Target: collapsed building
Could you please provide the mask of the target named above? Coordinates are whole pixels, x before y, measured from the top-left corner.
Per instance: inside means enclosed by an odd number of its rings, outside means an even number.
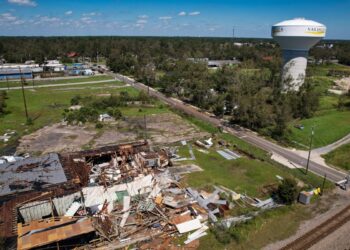
[[[119,189],[124,190],[126,186],[131,185],[135,179],[140,180],[156,169],[167,166],[169,162],[166,152],[162,150],[158,153],[152,152],[147,141],[143,141],[99,148],[98,149],[62,154],[51,153],[40,157],[30,157],[19,161],[0,164],[0,236],[7,239],[15,239],[17,235],[22,235],[17,242],[24,250],[59,241],[69,237],[63,237],[58,235],[49,237],[49,228],[67,224],[75,228],[71,234],[72,238],[81,234],[78,229],[79,222],[67,221],[66,216],[78,215],[83,216],[96,213],[104,208],[109,188],[114,188],[113,192]],[[33,230],[37,233],[46,234],[46,237],[35,237],[41,239],[50,239],[50,241],[37,242],[32,239],[25,238],[34,237]],[[95,230],[86,230],[87,226],[91,221],[84,221],[84,234]],[[46,218],[55,219],[53,221],[42,223]],[[95,197],[101,200],[94,198],[99,191],[103,192],[101,196]],[[32,243],[25,247],[27,241]],[[138,155],[147,156],[153,157],[138,157]],[[113,206],[109,205],[109,212]]]

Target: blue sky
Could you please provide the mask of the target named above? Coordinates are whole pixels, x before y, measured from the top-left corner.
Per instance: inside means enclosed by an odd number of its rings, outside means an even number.
[[[28,36],[37,35],[49,36],[54,35],[139,35],[162,36],[215,36],[228,37],[232,36],[232,28],[235,27],[235,36],[240,37],[270,37],[270,31],[271,25],[280,21],[297,17],[303,17],[321,22],[327,26],[327,39],[350,39],[350,0],[292,0],[166,0],[35,0],[0,0],[0,35],[24,35]]]

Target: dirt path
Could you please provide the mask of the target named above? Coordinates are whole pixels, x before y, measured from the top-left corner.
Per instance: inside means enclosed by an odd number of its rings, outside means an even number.
[[[343,250],[350,249],[350,240],[349,236],[350,228],[350,222],[348,222],[341,227],[310,248],[309,250],[330,250],[328,249],[337,250]]]
[[[284,240],[267,245],[262,249],[267,250],[277,250],[283,247],[289,243],[304,235],[306,233],[336,214],[348,205],[350,204],[350,191],[344,191],[337,188],[331,193],[324,197],[316,204],[314,204],[309,207],[314,214],[313,218],[303,222],[299,227],[296,233],[292,236]],[[339,245],[345,244],[349,241],[349,237],[342,237],[339,233],[334,233],[321,240],[327,242],[327,244],[333,245],[340,244]],[[347,223],[336,231],[341,230],[345,230],[342,228],[346,226],[350,223]],[[312,247],[315,247],[322,244],[320,242]],[[336,248],[322,248],[323,249],[338,249]],[[320,249],[320,248],[313,248],[313,250]]]

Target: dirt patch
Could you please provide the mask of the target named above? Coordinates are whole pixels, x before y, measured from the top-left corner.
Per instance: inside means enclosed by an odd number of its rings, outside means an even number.
[[[17,152],[39,153],[43,154],[51,152],[69,152],[79,150],[81,149],[82,145],[87,144],[91,140],[92,140],[96,132],[88,129],[84,127],[76,126],[67,126],[60,124],[53,124],[55,125],[44,127],[29,135],[24,136],[20,139],[20,143],[17,148]]]
[[[191,140],[195,138],[201,138],[208,135],[208,133],[203,132],[193,125],[184,120],[179,116],[175,114],[159,114],[146,116],[147,132],[145,129],[145,124],[144,117],[135,117],[124,120],[106,124],[102,130],[98,132],[95,130],[93,125],[84,127],[78,126],[67,126],[60,124],[56,124],[45,127],[29,135],[25,136],[20,139],[20,143],[17,149],[18,152],[40,153],[57,152],[65,152],[76,151],[86,147],[97,147],[142,139],[147,137],[151,144],[164,145],[184,140]]]
[[[344,78],[337,80],[335,80],[335,83],[338,89],[346,91],[350,90],[350,77],[344,77]]]
[[[112,128],[105,131],[98,137],[94,140],[94,146],[97,147],[108,145],[125,142],[131,141],[135,141],[137,139],[138,135],[132,132],[128,132],[118,131],[118,129],[114,129]]]

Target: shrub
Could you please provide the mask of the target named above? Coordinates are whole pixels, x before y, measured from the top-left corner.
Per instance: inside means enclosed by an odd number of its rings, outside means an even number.
[[[99,123],[96,123],[95,127],[96,129],[100,129],[103,128],[103,124],[101,122],[97,122]]]
[[[285,178],[279,186],[276,192],[276,194],[279,200],[284,203],[289,205],[293,203],[296,199],[298,194],[298,190],[296,181],[295,180],[290,178]]]

